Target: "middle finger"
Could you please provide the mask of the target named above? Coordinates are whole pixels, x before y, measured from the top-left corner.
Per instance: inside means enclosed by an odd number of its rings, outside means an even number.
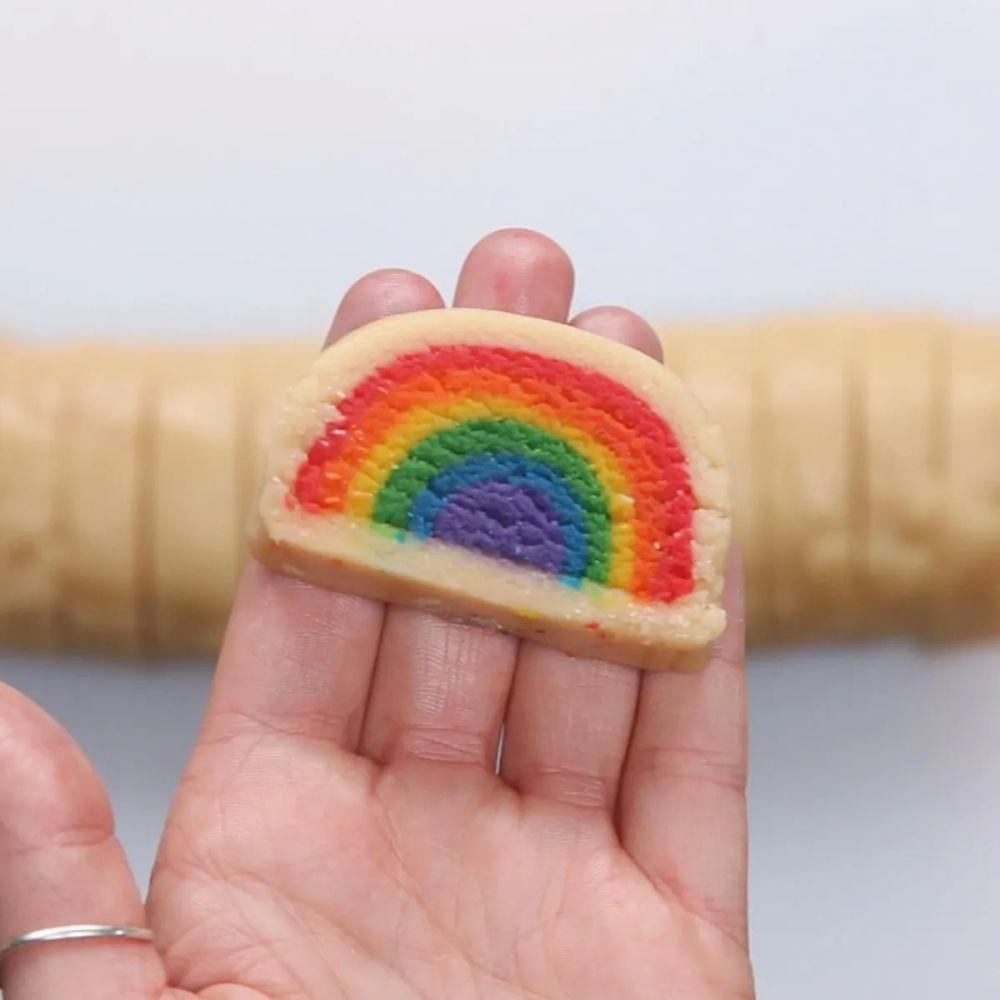
[[[406,758],[445,760],[493,768],[499,731],[517,656],[517,639],[494,630],[466,623],[447,621],[429,613],[409,608],[389,607],[361,740],[361,751],[381,763]],[[572,265],[564,251],[549,239],[527,230],[502,230],[484,238],[469,254],[462,269],[455,297],[456,306],[496,309],[560,321],[567,319],[573,287]]]

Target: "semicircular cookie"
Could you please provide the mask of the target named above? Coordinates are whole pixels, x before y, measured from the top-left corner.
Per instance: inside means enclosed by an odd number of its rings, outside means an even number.
[[[643,354],[569,326],[502,313],[450,308],[389,317],[356,331],[321,353],[308,375],[290,390],[282,409],[258,513],[255,552],[268,565],[328,587],[486,623],[567,651],[650,668],[687,664],[677,653],[702,647],[720,634],[725,618],[719,603],[729,524],[726,475],[721,464],[721,438],[677,377]]]

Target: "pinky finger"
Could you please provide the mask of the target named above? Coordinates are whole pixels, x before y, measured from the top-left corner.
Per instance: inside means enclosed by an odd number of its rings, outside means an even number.
[[[745,791],[747,775],[746,702],[742,581],[738,558],[732,558],[728,572],[725,598],[729,622],[725,634],[716,642],[704,671],[693,673],[648,673],[643,676],[630,750],[623,777],[620,804],[621,838],[626,850],[660,890],[673,896],[693,914],[711,923],[745,948],[747,941],[747,821]]]
[[[36,705],[6,685],[0,686],[0,947],[23,934],[52,926],[86,923],[145,927],[145,916],[140,894],[115,835],[109,805],[101,781],[79,748],[60,726]],[[149,1000],[162,996],[165,972],[156,950],[145,942],[97,939],[32,945],[8,953],[0,969],[0,983],[4,1000],[49,1000],[56,997],[72,997],[76,1000]]]
[[[617,306],[598,306],[583,311],[572,320],[572,325],[599,335],[607,339],[616,341],[641,352],[659,361],[664,360],[661,342],[654,329],[644,320],[631,311]]]

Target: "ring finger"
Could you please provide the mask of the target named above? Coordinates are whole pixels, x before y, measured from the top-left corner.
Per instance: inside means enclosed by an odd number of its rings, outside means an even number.
[[[577,806],[610,811],[614,806],[638,697],[639,671],[594,659],[575,658],[530,642],[522,644],[507,714],[501,775],[520,792]],[[624,308],[604,307],[581,313],[572,324],[660,358],[658,337],[645,321]]]

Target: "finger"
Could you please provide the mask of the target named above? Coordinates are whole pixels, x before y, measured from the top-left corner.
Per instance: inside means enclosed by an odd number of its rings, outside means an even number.
[[[382,269],[367,274],[352,285],[345,294],[335,315],[325,342],[327,346],[349,332],[385,316],[444,307],[444,302],[440,294],[433,284],[421,275],[402,269]]]
[[[493,768],[500,724],[516,657],[517,643],[512,637],[473,625],[444,621],[428,613],[392,607],[388,609],[383,640],[368,705],[361,745],[362,752],[381,762],[407,757],[442,759]],[[509,311],[564,321],[568,313],[573,287],[572,265],[564,251],[548,238],[526,230],[503,230],[487,236],[472,249],[461,270],[454,304]]]
[[[644,674],[635,726],[622,785],[620,821],[622,844],[655,885],[680,900],[689,910],[719,927],[746,947],[746,711],[742,577],[736,558],[730,561],[726,593],[728,625],[702,673]]]
[[[620,307],[610,306],[599,306],[581,312],[571,321],[573,325],[618,342],[644,353],[658,361],[663,361],[662,342],[650,324],[632,311]]]
[[[0,945],[27,932],[64,924],[97,923],[146,927],[141,897],[114,832],[109,803],[97,774],[67,733],[37,706],[12,689],[0,683],[0,860]],[[149,943],[104,939],[34,945],[9,953],[0,972],[4,1000],[50,1000],[55,997],[72,997],[76,1000],[148,1000],[160,996],[164,986],[164,970],[157,952]]]
[[[251,560],[241,581],[221,654],[204,734],[210,741],[245,732],[254,735],[262,731],[322,739],[349,749],[356,747],[383,620],[382,603],[326,590],[270,571]],[[359,280],[347,291],[333,321],[327,343],[362,325],[391,314],[441,307],[444,300],[427,280],[404,270],[377,271]]]
[[[577,806],[611,810],[615,801],[639,684],[637,670],[594,659],[577,658],[525,641],[519,657],[507,717],[500,774],[507,783],[522,793]]]
[[[360,752],[382,763],[410,757],[476,765],[488,770],[493,768],[501,719],[516,655],[516,639],[476,625],[445,620],[429,613],[401,607],[389,607]]]
[[[513,228],[496,231],[483,238],[469,253],[460,272],[454,300],[456,306],[492,309],[564,322],[568,315],[573,292],[574,274],[571,261],[565,251],[552,240],[531,230]]]
[[[522,643],[507,713],[500,775],[520,792],[574,804],[611,810],[616,799],[622,766],[627,750],[639,688],[638,670],[595,660],[574,658],[529,642]],[[584,312],[574,319],[572,324],[659,357],[659,341],[651,327],[633,312],[615,307],[602,307]]]

